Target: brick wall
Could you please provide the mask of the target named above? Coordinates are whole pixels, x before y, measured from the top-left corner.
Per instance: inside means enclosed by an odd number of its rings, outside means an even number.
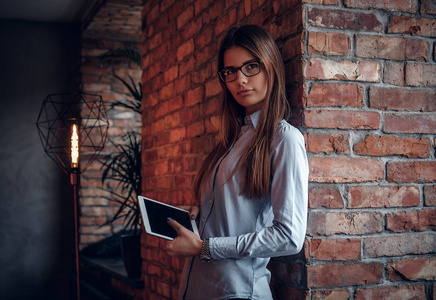
[[[303,78],[304,124],[310,165],[309,224],[306,252],[307,266],[307,286],[313,299],[433,299],[436,273],[435,242],[436,211],[435,202],[436,163],[435,157],[436,109],[436,66],[435,62],[436,8],[431,1],[408,1],[348,0],[308,1],[303,4],[305,20]]]
[[[301,6],[291,1],[285,4],[278,4],[283,1],[218,1],[214,0],[178,1],[144,1],[142,43],[143,61],[144,111],[142,116],[143,170],[143,194],[175,205],[192,204],[191,182],[203,159],[216,142],[221,88],[216,75],[216,56],[220,40],[230,27],[247,23],[252,23],[266,26],[283,50],[289,77],[290,93],[294,84],[301,80],[301,73],[297,59],[301,53],[299,47],[302,31],[302,19]],[[143,272],[145,282],[144,299],[175,299],[183,260],[171,258],[162,250],[163,240],[149,236],[143,236]]]
[[[101,95],[105,102],[110,124],[108,135],[109,140],[99,159],[114,150],[113,141],[120,142],[120,137],[128,131],[135,130],[139,132],[141,128],[141,118],[139,114],[127,109],[118,107],[110,109],[110,102],[131,98],[128,90],[114,75],[118,76],[129,82],[129,75],[139,84],[142,71],[135,65],[127,61],[114,59],[102,61],[99,56],[110,50],[121,48],[132,48],[140,50],[141,13],[142,5],[141,0],[99,0],[93,9],[93,13],[87,16],[84,22],[87,26],[83,29],[82,38],[81,61],[80,71],[81,75],[81,84],[84,91]],[[81,175],[80,198],[80,240],[81,248],[109,236],[123,228],[121,220],[107,226],[102,226],[108,218],[113,216],[117,204],[113,201],[109,190],[115,190],[114,184],[109,181],[105,182],[105,191],[101,182],[102,173],[100,161],[96,160],[86,172]]]
[[[120,60],[100,61],[99,56],[110,50],[127,47],[140,49],[139,43],[85,38],[82,43],[82,64],[81,68],[82,80],[82,87],[84,91],[101,95],[105,102],[110,124],[107,144],[101,155],[100,160],[105,155],[115,150],[111,141],[122,142],[120,137],[127,132],[132,130],[140,132],[141,128],[141,118],[139,114],[127,109],[116,107],[111,109],[109,104],[113,101],[120,101],[130,97],[127,89],[114,75],[120,76],[129,82],[128,74],[137,82],[140,82],[141,72],[134,64]],[[81,207],[80,212],[81,235],[80,240],[82,248],[88,244],[96,242],[118,231],[123,228],[121,219],[107,226],[102,226],[108,218],[113,216],[118,204],[111,200],[110,190],[116,190],[115,185],[108,181],[104,185],[105,190],[101,181],[102,174],[101,165],[98,158],[81,177],[80,200]]]
[[[273,275],[273,290],[277,299],[390,299],[430,299],[434,296],[435,264],[435,189],[436,175],[435,142],[436,122],[435,113],[435,8],[431,1],[324,0],[304,1],[220,0],[166,1],[144,0],[142,34],[144,109],[142,116],[143,176],[143,194],[173,204],[193,204],[190,187],[191,181],[201,162],[216,140],[217,115],[221,91],[216,74],[216,53],[220,40],[227,29],[235,25],[251,23],[265,26],[277,41],[285,61],[289,97],[293,107],[291,123],[299,127],[305,134],[310,165],[309,224],[305,249],[300,255],[273,259],[270,265]],[[183,261],[166,255],[161,249],[164,241],[144,234],[142,253],[143,259],[144,299],[174,299],[176,293]]]

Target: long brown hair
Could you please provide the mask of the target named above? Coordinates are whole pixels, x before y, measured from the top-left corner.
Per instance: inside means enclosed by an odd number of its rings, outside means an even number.
[[[248,25],[237,28],[233,28],[229,31],[221,43],[218,55],[218,70],[222,70],[224,66],[224,52],[231,47],[241,47],[247,50],[255,57],[261,60],[268,79],[268,88],[266,98],[264,102],[254,138],[245,150],[233,174],[241,170],[241,193],[250,198],[267,196],[269,191],[270,177],[270,147],[277,125],[288,114],[288,103],[286,98],[283,60],[275,42],[268,32],[262,28],[254,25]],[[223,97],[220,114],[221,114],[220,138],[217,146],[205,159],[193,182],[195,200],[199,201],[201,196],[201,189],[206,179],[218,161],[229,149],[239,136],[241,123],[245,115],[245,108],[237,103],[224,82],[220,81],[223,91]]]

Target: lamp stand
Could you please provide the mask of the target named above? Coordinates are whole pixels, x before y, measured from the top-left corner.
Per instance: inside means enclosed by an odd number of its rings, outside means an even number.
[[[77,295],[77,300],[80,300],[80,273],[79,250],[79,229],[78,202],[78,185],[80,174],[80,170],[77,168],[73,168],[71,171],[71,184],[73,185],[74,203],[74,208],[75,230],[75,251],[76,271],[76,275]]]

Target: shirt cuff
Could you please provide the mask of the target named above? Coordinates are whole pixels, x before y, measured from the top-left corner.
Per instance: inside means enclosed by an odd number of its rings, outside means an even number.
[[[233,258],[239,258],[239,254],[237,250],[237,238],[236,236],[234,237],[222,237],[210,238],[209,240],[209,244],[211,257],[213,260],[217,260]]]

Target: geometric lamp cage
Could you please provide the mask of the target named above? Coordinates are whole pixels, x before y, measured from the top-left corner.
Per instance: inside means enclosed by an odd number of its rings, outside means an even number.
[[[58,163],[65,172],[71,174],[73,169],[83,173],[104,148],[107,138],[109,123],[104,105],[103,99],[100,95],[78,92],[73,93],[55,94],[48,95],[44,101],[36,123],[40,138],[44,149],[51,159]],[[76,147],[79,157],[78,163],[72,164],[72,152],[74,151],[71,139],[74,130],[76,131],[78,139],[78,144],[76,141]]]

